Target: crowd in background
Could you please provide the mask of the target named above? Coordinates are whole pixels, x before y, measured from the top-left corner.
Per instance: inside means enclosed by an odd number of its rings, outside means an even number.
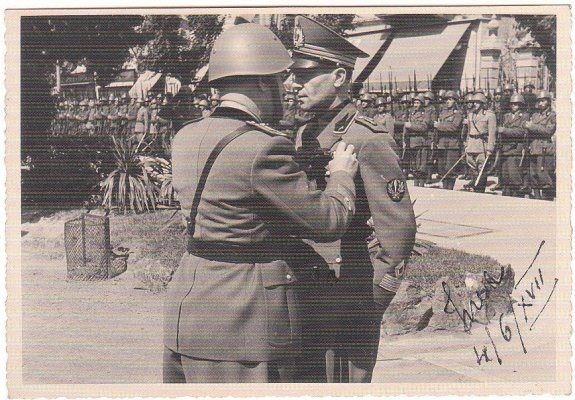
[[[556,117],[552,107],[552,94],[544,90],[535,90],[533,83],[527,83],[521,92],[511,83],[491,91],[480,89],[462,92],[446,90],[420,92],[390,93],[386,92],[372,93],[362,89],[354,96],[350,96],[351,101],[357,102],[359,112],[356,120],[376,132],[386,132],[395,138],[397,152],[407,177],[414,180],[416,186],[438,186],[438,181],[443,189],[453,190],[458,177],[469,180],[463,189],[485,193],[488,176],[499,178],[497,184],[491,190],[501,190],[504,196],[525,197],[552,200],[555,196],[555,141]],[[297,108],[296,93],[285,96],[286,105],[284,117],[279,125],[293,133],[301,121],[308,121],[310,116],[302,114]]]
[[[505,196],[551,199],[555,198],[555,113],[552,109],[552,95],[544,90],[536,91],[533,84],[527,83],[521,92],[512,84],[496,88],[493,92],[482,90],[423,92],[387,92],[371,93],[363,89],[354,95],[350,94],[350,100],[357,103],[359,111],[356,120],[377,132],[386,132],[393,136],[397,145],[396,149],[407,177],[414,180],[416,186],[437,186],[438,181],[443,189],[453,190],[458,177],[470,180],[464,189],[485,192],[488,176],[497,176],[498,184],[490,190],[501,190]],[[209,116],[221,101],[217,93],[192,95],[184,108],[179,101],[159,94],[155,97],[130,98],[126,95],[97,99],[68,100],[59,102],[51,130],[53,135],[121,135],[140,142],[145,135],[165,149],[170,149],[173,136],[184,122]],[[314,116],[298,108],[297,92],[288,92],[284,97],[284,115],[276,127],[295,137],[298,128]]]

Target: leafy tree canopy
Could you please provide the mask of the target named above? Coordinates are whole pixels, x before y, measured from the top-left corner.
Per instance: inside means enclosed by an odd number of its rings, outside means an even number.
[[[556,77],[556,67],[557,37],[557,20],[555,15],[549,15],[545,16],[537,15],[515,15],[514,17],[518,24],[518,27],[526,30],[540,46],[541,51],[545,56],[547,64],[553,77]]]

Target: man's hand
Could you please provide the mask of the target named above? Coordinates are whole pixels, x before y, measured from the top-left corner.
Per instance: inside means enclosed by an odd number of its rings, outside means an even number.
[[[437,127],[439,124],[438,120],[437,122],[436,120],[433,124],[434,128],[438,128]]]
[[[499,126],[501,127],[497,127],[497,133],[504,133],[505,129],[506,128]]]
[[[404,127],[407,128],[411,128],[411,126],[412,126],[410,122],[408,121],[409,122],[405,122]]]
[[[329,162],[328,167],[328,171],[330,174],[339,171],[345,171],[349,173],[352,177],[356,174],[358,167],[358,163],[354,149],[354,145],[348,145],[342,141],[338,143],[338,144],[333,154],[333,159]]]
[[[486,153],[487,158],[488,157],[492,155],[494,153],[491,151],[487,150]]]

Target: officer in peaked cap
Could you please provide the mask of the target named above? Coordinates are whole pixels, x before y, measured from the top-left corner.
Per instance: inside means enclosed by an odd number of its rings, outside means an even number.
[[[400,160],[394,149],[394,140],[388,132],[378,132],[359,122],[357,107],[346,100],[356,59],[368,55],[334,31],[307,17],[295,16],[293,63],[292,67],[299,90],[300,107],[305,111],[315,112],[317,117],[298,131],[299,152],[308,155],[329,150],[342,139],[360,149],[357,156],[360,163],[360,174],[356,177],[358,205],[351,226],[338,244],[316,248],[336,270],[339,280],[328,290],[327,301],[316,299],[317,303],[327,305],[322,311],[302,310],[308,328],[304,332],[304,351],[298,367],[304,380],[338,382],[370,382],[377,356],[382,316],[401,283],[405,264],[413,248],[415,235],[415,219],[403,171],[399,164]],[[312,174],[310,185],[325,186],[325,174]],[[319,374],[322,365],[326,365],[326,375]],[[372,236],[371,247],[366,245]]]
[[[164,382],[215,383],[293,381],[293,360],[300,347],[301,333],[296,282],[306,274],[310,277],[329,270],[326,264],[305,255],[315,253],[297,237],[319,240],[336,240],[346,229],[354,211],[355,190],[353,180],[358,165],[351,146],[338,142],[329,165],[330,179],[324,191],[309,189],[306,175],[294,161],[294,144],[286,135],[266,125],[279,120],[282,112],[282,75],[293,63],[286,48],[269,29],[257,24],[244,23],[232,27],[221,34],[215,42],[210,57],[209,83],[220,90],[222,100],[211,116],[190,122],[177,133],[173,143],[173,184],[188,222],[188,246],[169,285],[165,305],[164,332]],[[211,154],[220,146],[224,147],[213,163],[205,181],[199,179]]]

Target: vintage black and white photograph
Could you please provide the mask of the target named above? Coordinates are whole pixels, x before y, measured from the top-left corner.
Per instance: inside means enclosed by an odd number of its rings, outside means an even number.
[[[449,394],[566,394],[571,392],[571,113],[571,10],[568,6],[448,7],[418,7],[65,9],[7,10],[7,178],[8,385],[10,397],[47,397],[240,395],[233,384],[253,395],[279,395],[270,383],[282,383],[282,395]]]

